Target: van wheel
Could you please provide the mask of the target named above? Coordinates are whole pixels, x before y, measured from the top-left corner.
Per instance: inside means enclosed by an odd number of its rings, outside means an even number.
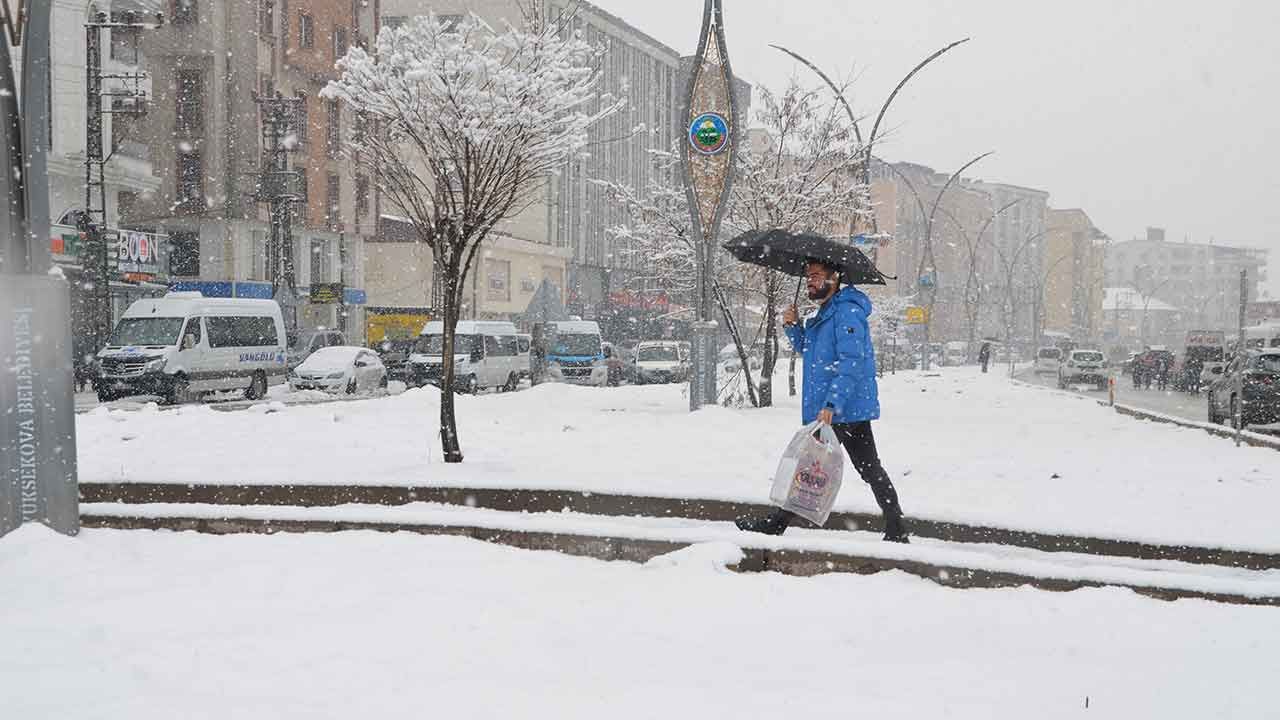
[[[514,392],[518,389],[519,383],[519,376],[513,372],[508,378],[507,382],[502,389],[505,392]]]
[[[179,375],[174,378],[165,399],[166,404],[171,405],[179,405],[187,401],[189,394],[189,386],[186,376]]]
[[[389,385],[389,380],[388,376],[384,374],[381,379],[379,383],[379,389],[387,389]]]
[[[349,382],[346,388],[346,394],[352,395],[356,394],[357,390],[357,380],[353,377]]]
[[[260,371],[254,374],[249,385],[244,394],[246,400],[258,400],[264,398],[267,392],[267,380],[265,374]]]

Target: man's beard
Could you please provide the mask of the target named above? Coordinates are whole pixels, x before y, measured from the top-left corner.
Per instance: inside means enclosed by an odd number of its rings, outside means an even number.
[[[808,298],[815,301],[825,299],[830,292],[830,284],[827,283],[816,289],[812,288],[808,288]]]

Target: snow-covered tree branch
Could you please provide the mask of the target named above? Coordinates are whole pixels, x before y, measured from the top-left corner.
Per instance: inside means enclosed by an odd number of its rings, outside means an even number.
[[[344,102],[366,122],[347,150],[376,169],[378,189],[410,220],[419,241],[431,247],[443,286],[441,310],[445,324],[441,416],[441,436],[446,462],[462,461],[453,410],[454,336],[466,280],[482,243],[500,222],[519,213],[541,196],[548,179],[569,160],[584,156],[592,126],[621,109],[622,101],[599,94],[596,61],[602,51],[576,36],[565,36],[562,22],[524,30],[510,25],[496,32],[472,14],[454,25],[431,15],[380,32],[373,54],[356,47],[337,63],[342,76],[324,89],[323,96]]]

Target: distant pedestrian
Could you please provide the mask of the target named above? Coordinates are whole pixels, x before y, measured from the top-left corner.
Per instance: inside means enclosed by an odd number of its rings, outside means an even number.
[[[821,303],[816,315],[801,323],[796,306],[789,307],[784,314],[784,325],[793,348],[804,355],[802,418],[805,425],[817,421],[829,424],[848,453],[855,469],[871,488],[884,517],[884,540],[907,543],[908,533],[896,491],[878,456],[871,423],[880,417],[875,358],[868,325],[872,305],[868,296],[851,286],[840,289],[839,269],[823,262],[809,261],[805,269],[809,299]],[[739,529],[781,536],[795,516],[779,507],[763,518],[740,518],[737,522]]]
[[[992,352],[992,347],[990,342],[984,342],[979,351],[979,360],[981,364],[983,374],[988,373]]]

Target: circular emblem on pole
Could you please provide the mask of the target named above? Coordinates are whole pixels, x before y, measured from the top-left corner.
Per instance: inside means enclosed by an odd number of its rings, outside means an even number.
[[[727,148],[729,141],[729,125],[721,115],[714,113],[704,113],[695,118],[691,124],[689,132],[690,144],[700,153],[706,155],[715,155]]]

